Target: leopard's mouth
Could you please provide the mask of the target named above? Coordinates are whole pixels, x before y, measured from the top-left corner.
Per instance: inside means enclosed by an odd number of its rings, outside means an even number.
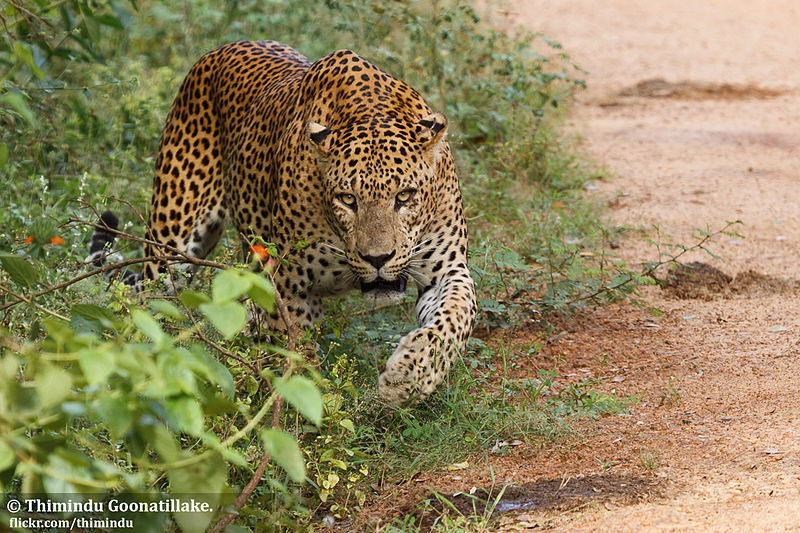
[[[407,286],[407,277],[404,275],[400,275],[394,280],[387,280],[379,277],[370,282],[361,282],[361,289],[362,293],[404,293]]]

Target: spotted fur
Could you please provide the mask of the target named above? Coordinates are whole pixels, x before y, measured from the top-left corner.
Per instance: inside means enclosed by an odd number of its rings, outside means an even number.
[[[225,221],[231,221],[243,236],[257,236],[274,243],[290,262],[276,271],[276,286],[289,301],[289,310],[299,325],[309,325],[322,319],[321,297],[358,289],[377,304],[400,300],[410,278],[418,287],[416,310],[419,327],[403,337],[379,378],[379,394],[392,404],[428,396],[443,379],[470,334],[476,312],[474,285],[467,267],[467,236],[460,189],[446,135],[447,121],[441,113],[433,113],[418,92],[347,49],[337,51],[313,63],[289,47],[274,41],[236,42],[207,53],[195,64],[182,84],[168,116],[159,148],[148,232],[152,239],[202,259],[217,245]],[[163,266],[146,263],[144,275],[154,279]],[[147,246],[145,254],[159,255],[157,247]],[[294,246],[301,240],[311,244],[304,248]]]

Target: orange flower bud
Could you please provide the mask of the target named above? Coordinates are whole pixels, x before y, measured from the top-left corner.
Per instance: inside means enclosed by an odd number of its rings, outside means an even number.
[[[29,236],[25,238],[25,244],[29,244],[33,242],[35,240],[33,236]]]
[[[61,237],[55,236],[56,237],[51,237],[50,242],[54,245],[58,246],[66,244],[65,243],[65,242]]]

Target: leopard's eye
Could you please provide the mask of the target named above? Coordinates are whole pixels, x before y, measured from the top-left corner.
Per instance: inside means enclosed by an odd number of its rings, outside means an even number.
[[[396,195],[396,202],[398,205],[402,205],[410,201],[416,191],[413,189],[407,189],[400,192]]]
[[[352,208],[356,205],[356,198],[354,194],[345,193],[338,195],[338,199],[346,206]]]

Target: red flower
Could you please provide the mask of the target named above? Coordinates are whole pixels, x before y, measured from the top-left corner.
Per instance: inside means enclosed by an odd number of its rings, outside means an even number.
[[[265,247],[261,245],[254,245],[250,247],[250,252],[257,256],[263,261],[267,259],[269,255]]]
[[[29,236],[25,238],[25,244],[29,244],[33,242],[35,240],[33,236]]]

